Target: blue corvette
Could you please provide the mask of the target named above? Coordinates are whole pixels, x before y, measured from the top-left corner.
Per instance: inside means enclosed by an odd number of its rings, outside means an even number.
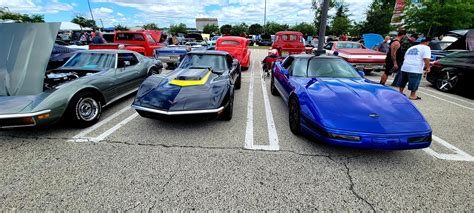
[[[360,148],[396,150],[425,148],[431,144],[431,138],[432,130],[422,115],[417,109],[405,96],[390,88],[371,82],[363,77],[363,73],[358,71],[342,59],[332,56],[293,55],[282,61],[275,62],[272,69],[271,90],[272,95],[280,95],[289,107],[289,123],[291,131],[295,134],[302,134],[312,136],[319,140],[330,144]]]

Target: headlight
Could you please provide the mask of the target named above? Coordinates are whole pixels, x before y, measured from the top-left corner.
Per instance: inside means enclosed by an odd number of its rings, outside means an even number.
[[[360,141],[361,139],[361,137],[359,136],[346,135],[340,134],[328,133],[329,137],[333,139],[341,140],[354,141]]]

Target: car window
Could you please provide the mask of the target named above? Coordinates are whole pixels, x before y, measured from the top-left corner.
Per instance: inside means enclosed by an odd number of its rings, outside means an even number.
[[[295,59],[295,60],[292,64],[290,68],[290,74],[295,77],[306,77],[307,61],[309,60],[305,59]]]
[[[128,66],[132,66],[136,65],[139,62],[135,54],[131,53],[119,53],[118,56],[118,63],[117,67],[120,68]],[[127,65],[126,61],[128,61],[128,65]]]
[[[347,49],[345,48],[352,49],[356,49],[363,48],[360,46],[362,45],[358,43],[354,43],[350,42],[352,43],[338,43],[336,44],[336,48],[341,49]]]
[[[226,40],[224,41],[222,41],[221,44],[224,45],[236,45],[236,46],[240,45],[240,42],[236,41]]]
[[[128,40],[139,41],[143,41],[145,40],[142,34],[138,33],[117,33],[116,36],[116,40]]]
[[[149,42],[150,43],[151,43],[155,44],[156,42],[150,34],[146,34],[147,38]]]
[[[193,67],[210,67],[215,70],[218,71],[222,71],[227,69],[226,62],[226,57],[222,55],[215,55],[193,54],[187,54],[183,60],[179,67],[183,69],[185,69]]]
[[[68,68],[92,69],[94,69],[115,68],[115,54],[107,53],[80,52],[82,53],[78,53],[71,58],[67,63],[63,65],[63,67]]]
[[[293,61],[294,59],[294,58],[290,56],[291,57],[287,57],[282,63],[282,66],[286,69],[288,69]]]
[[[325,45],[324,48],[324,49],[331,50],[333,45],[333,43],[329,43]]]
[[[342,59],[322,58],[313,58],[309,63],[307,71],[307,77],[318,77],[341,78],[362,78],[358,73],[353,66],[346,62]]]

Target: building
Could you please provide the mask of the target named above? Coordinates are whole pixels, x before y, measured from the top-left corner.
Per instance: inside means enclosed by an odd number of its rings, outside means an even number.
[[[203,30],[204,26],[209,25],[207,24],[211,25],[213,24],[218,26],[218,19],[216,18],[196,18],[196,30],[201,31]]]

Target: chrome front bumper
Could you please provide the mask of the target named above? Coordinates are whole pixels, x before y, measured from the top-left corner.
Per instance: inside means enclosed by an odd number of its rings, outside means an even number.
[[[0,128],[8,128],[23,127],[36,126],[38,118],[37,116],[43,115],[47,114],[51,112],[51,110],[45,110],[36,112],[28,113],[8,114],[4,114],[0,115]],[[22,119],[31,119],[30,122],[22,124]]]
[[[221,113],[224,109],[224,107],[222,107],[215,109],[197,110],[177,111],[167,111],[155,109],[144,107],[139,106],[135,105],[132,105],[132,108],[143,111],[157,114],[166,115],[183,115],[202,114]]]

